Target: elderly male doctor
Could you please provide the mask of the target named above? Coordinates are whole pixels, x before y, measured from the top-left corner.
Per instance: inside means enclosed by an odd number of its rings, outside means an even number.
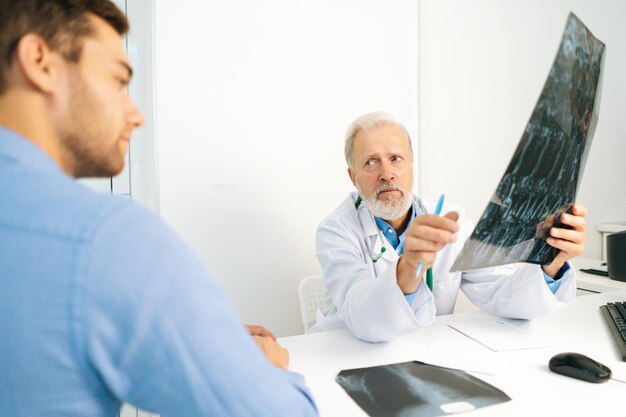
[[[576,288],[574,270],[566,261],[582,253],[586,230],[585,221],[586,207],[574,205],[572,214],[562,214],[562,222],[572,229],[552,228],[546,242],[560,251],[550,265],[519,264],[452,273],[448,271],[474,226],[461,208],[445,204],[440,216],[434,214],[434,205],[413,196],[413,157],[409,135],[404,127],[386,113],[369,113],[355,120],[346,133],[345,153],[350,178],[356,189],[318,227],[316,237],[317,255],[321,265],[328,292],[324,307],[317,312],[317,322],[311,331],[347,328],[358,338],[372,342],[387,341],[431,323],[436,315],[451,314],[460,288],[474,305],[499,316],[528,319],[550,313],[574,300]],[[432,292],[424,281],[425,270],[432,265],[434,286]],[[418,274],[420,261],[424,265]]]

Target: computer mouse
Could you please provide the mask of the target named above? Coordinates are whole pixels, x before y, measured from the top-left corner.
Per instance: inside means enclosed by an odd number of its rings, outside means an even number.
[[[593,383],[600,383],[608,381],[612,374],[610,369],[606,366],[582,354],[570,352],[555,354],[549,361],[549,369],[556,373]]]

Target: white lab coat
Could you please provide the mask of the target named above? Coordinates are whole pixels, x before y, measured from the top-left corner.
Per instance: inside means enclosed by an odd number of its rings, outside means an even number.
[[[540,266],[526,263],[461,272],[448,272],[465,241],[470,236],[474,226],[462,209],[445,204],[441,214],[451,211],[458,211],[460,228],[457,241],[448,245],[438,253],[433,267],[434,291],[429,291],[423,280],[413,301],[410,305],[396,282],[396,268],[399,256],[383,235],[384,244],[387,249],[376,263],[372,262],[372,255],[380,254],[381,242],[377,226],[365,204],[361,204],[357,211],[355,204],[358,194],[354,191],[318,226],[316,237],[317,254],[328,291],[324,307],[317,311],[316,324],[311,328],[310,332],[347,328],[358,338],[372,342],[388,341],[431,323],[436,315],[451,314],[460,288],[474,305],[501,317],[527,319],[551,313],[574,300],[576,289],[574,268],[570,267],[561,279],[560,286],[554,295],[547,286]],[[427,212],[434,212],[434,205],[424,201]]]

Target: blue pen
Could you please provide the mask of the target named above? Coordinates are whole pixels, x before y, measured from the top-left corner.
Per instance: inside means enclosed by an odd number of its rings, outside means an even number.
[[[445,196],[443,193],[440,197],[436,206],[434,214],[436,215],[440,215],[444,201]]]
[[[445,196],[446,195],[442,194],[439,199],[436,206],[434,214],[438,216],[441,212]],[[427,271],[427,275],[426,280],[427,285],[431,291],[433,287],[432,270],[430,267]],[[416,272],[416,279],[418,278],[423,268],[423,262],[419,262]]]

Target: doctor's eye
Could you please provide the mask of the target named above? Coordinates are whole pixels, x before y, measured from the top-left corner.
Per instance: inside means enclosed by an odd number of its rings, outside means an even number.
[[[372,159],[367,160],[364,165],[366,167],[371,167],[375,165],[376,161],[376,160],[372,158]]]
[[[403,160],[403,158],[401,156],[395,155],[391,157],[391,162],[398,162]]]

